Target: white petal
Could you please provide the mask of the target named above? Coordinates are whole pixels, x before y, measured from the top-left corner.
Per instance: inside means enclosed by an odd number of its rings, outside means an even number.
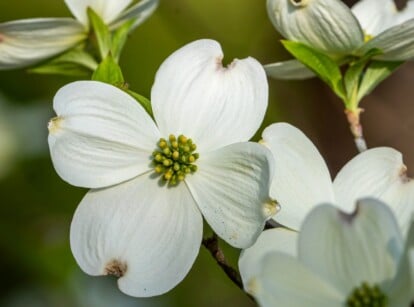
[[[125,22],[131,19],[135,19],[133,27],[134,28],[141,24],[149,17],[150,17],[157,7],[159,3],[159,0],[142,0],[126,10],[112,23],[111,28],[116,28],[121,25]]]
[[[297,239],[298,235],[297,232],[291,231],[284,228],[277,228],[263,231],[253,246],[242,251],[238,263],[245,290],[249,292],[248,288],[251,280],[259,275],[263,262],[263,256],[270,252],[280,252],[296,257],[297,251]]]
[[[275,173],[271,187],[271,195],[281,206],[281,211],[273,218],[278,222],[292,229],[299,230],[301,224],[310,210],[320,203],[328,202],[332,202],[334,199],[333,191],[329,171],[321,155],[313,144],[300,130],[286,123],[278,123],[270,126],[265,129],[262,135],[263,139],[262,143],[271,150],[275,160]]]
[[[392,280],[396,272],[398,262],[402,254],[403,242],[400,231],[391,211],[385,204],[373,199],[364,199],[359,202],[355,212],[350,214],[340,212],[332,205],[322,205],[313,210],[304,221],[299,238],[299,244],[298,256],[301,262],[339,290],[346,296],[355,288],[366,282],[371,285],[376,284],[383,288]]]
[[[91,81],[82,81],[72,83],[59,90],[54,99],[54,108],[58,116],[49,123],[49,145],[53,162],[57,173],[65,180],[73,185],[94,188],[116,184],[134,177],[149,170],[151,153],[156,148],[156,144],[159,139],[159,133],[153,121],[141,106],[127,94],[119,89],[107,84]]]
[[[352,12],[342,1],[322,0],[268,0],[267,5],[268,13],[271,20],[276,29],[285,37],[290,40],[302,42],[316,49],[335,55],[341,55],[349,53],[363,44],[363,33],[358,22]]]
[[[366,43],[358,52],[363,54],[369,51],[370,49],[377,48],[383,51],[384,53],[374,58],[379,60],[396,61],[404,61],[410,59],[414,57],[414,20],[412,19],[398,25],[397,25],[383,32]]]
[[[8,22],[0,24],[0,69],[11,69],[25,67],[39,62],[43,60],[56,55],[75,46],[80,42],[85,39],[86,33],[83,27],[77,21],[67,18],[46,18],[42,19],[27,19]]]
[[[293,257],[280,253],[273,252],[266,255],[263,260],[261,274],[251,282],[251,292],[262,307],[286,306],[293,307],[302,307],[306,306],[319,307],[339,307],[343,306],[344,297],[333,287],[328,283],[324,281],[304,266]]]
[[[65,0],[66,4],[74,16],[84,25],[88,25],[87,8],[89,7],[93,9],[102,19],[106,24],[108,24],[115,20],[121,13],[133,0]]]
[[[267,74],[269,76],[276,79],[291,79],[300,80],[315,77],[315,74],[304,65],[300,62],[296,60],[290,60],[286,61],[280,62],[265,65],[264,67]]]
[[[406,177],[406,168],[403,163],[401,153],[391,148],[383,148],[376,148],[368,150],[358,155],[347,164],[343,168],[338,174],[334,181],[334,189],[337,200],[341,207],[350,210],[353,208],[356,200],[365,197],[372,197],[380,199],[390,206],[394,213],[403,232],[407,232],[410,222],[410,218],[414,211],[414,182]]]
[[[393,283],[387,293],[390,298],[389,301],[389,306],[410,306],[410,303],[414,301],[414,257],[414,223],[413,216],[411,219],[410,228],[406,240],[404,248],[404,253],[400,261],[398,271]]]
[[[198,169],[195,174],[187,176],[186,181],[198,206],[208,223],[218,235],[234,247],[243,248],[251,246],[262,231],[266,220],[272,215],[276,213],[276,205],[269,200],[269,191],[270,181],[273,175],[273,160],[269,151],[261,145],[254,143],[237,143],[207,154],[200,155],[200,159],[197,161]]]
[[[152,105],[155,118],[160,130],[163,135],[176,134],[183,134],[193,139],[197,145],[200,151],[212,150],[233,143],[249,140],[260,126],[266,110],[268,101],[268,86],[266,76],[261,64],[252,58],[241,60],[235,60],[227,68],[223,68],[221,62],[223,56],[220,45],[212,40],[198,40],[187,45],[172,54],[159,68],[152,90]]]
[[[163,187],[159,186],[158,181],[147,174],[130,181],[105,189],[91,191],[84,197],[75,214],[72,222],[70,237],[72,251],[77,262],[84,271],[91,275],[107,275],[118,270],[124,268],[123,276],[118,280],[119,288],[125,293],[132,296],[145,297],[162,294],[171,289],[185,277],[192,265],[198,253],[202,237],[202,218],[186,186],[182,185],[172,188]]]
[[[352,7],[352,11],[358,20],[360,24],[366,35],[374,36],[380,33],[386,29],[394,25],[394,17],[397,11],[394,0],[361,0]]]
[[[406,5],[403,10],[399,11],[396,15],[396,19],[395,23],[398,24],[402,23],[406,21],[414,18],[414,1],[412,0],[408,0],[410,1],[407,1]]]

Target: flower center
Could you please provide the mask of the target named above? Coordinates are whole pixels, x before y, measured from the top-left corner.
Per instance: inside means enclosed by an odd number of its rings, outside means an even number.
[[[371,38],[372,40],[374,36],[366,33],[364,33],[364,41],[365,43],[371,40]]]
[[[385,294],[381,291],[377,285],[372,286],[364,282],[357,288],[355,288],[349,296],[346,302],[346,307],[387,307],[387,298]]]
[[[194,152],[196,149],[196,144],[194,144],[192,140],[182,135],[178,136],[178,138],[171,134],[168,139],[161,138],[158,142],[158,148],[153,152],[152,156],[154,169],[156,173],[160,174],[160,175],[164,181],[171,185],[177,185],[179,182],[184,180],[187,174],[191,174],[197,171],[197,166],[194,164],[199,157],[199,154]]]

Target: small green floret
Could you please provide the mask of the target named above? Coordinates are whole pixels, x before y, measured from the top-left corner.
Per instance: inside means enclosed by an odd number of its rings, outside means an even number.
[[[152,154],[153,159],[154,171],[160,175],[164,181],[171,185],[176,185],[185,179],[186,175],[191,174],[197,171],[197,166],[194,164],[199,157],[199,154],[194,152],[197,147],[192,140],[182,135],[175,137],[174,135],[170,135],[168,140],[161,138],[158,142],[158,147]]]
[[[387,307],[387,297],[380,289],[377,285],[372,286],[364,282],[360,287],[354,289],[347,299],[346,306],[351,307]]]

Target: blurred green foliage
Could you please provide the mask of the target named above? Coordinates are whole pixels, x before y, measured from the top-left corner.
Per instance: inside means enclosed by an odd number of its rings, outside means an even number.
[[[77,188],[63,182],[54,171],[47,149],[47,120],[41,117],[28,125],[26,132],[10,163],[15,162],[11,172],[0,178],[0,273],[1,279],[0,306],[63,306],[84,307],[104,306],[105,293],[112,290],[114,299],[119,294],[114,280],[88,277],[79,270],[71,254],[69,246],[69,229],[72,215],[86,190]],[[160,6],[153,16],[131,34],[120,60],[125,79],[136,92],[149,97],[155,74],[162,61],[174,51],[189,42],[201,38],[210,38],[221,42],[225,55],[224,64],[231,62],[233,58],[255,57],[264,64],[289,58],[279,42],[279,37],[267,17],[265,0],[212,0],[208,1],[190,0],[161,0]],[[218,267],[205,249],[201,247],[200,254],[190,273],[180,285],[164,296],[151,299],[132,299],[120,294],[119,301],[110,306],[253,306],[251,300],[231,282]],[[29,114],[18,122],[11,122],[10,132],[14,133],[18,126],[26,127],[32,111],[28,107],[38,107],[46,110],[46,116],[53,116],[52,101],[55,92],[62,86],[74,80],[70,78],[29,74],[25,70],[0,72],[0,94],[0,105],[7,105],[8,113],[1,120],[11,120],[14,108],[27,109]],[[312,107],[312,102],[321,98],[316,93],[321,85],[316,80],[301,83],[272,81],[268,115],[265,124],[283,119],[289,121],[299,116],[299,123],[305,118],[320,118],[321,113]],[[62,0],[18,0],[20,1],[0,1],[0,22],[22,18],[71,16]],[[238,251],[225,247],[226,254],[233,264],[237,264]],[[27,153],[25,149],[29,141],[41,144],[41,149]],[[103,299],[92,302],[92,294]]]

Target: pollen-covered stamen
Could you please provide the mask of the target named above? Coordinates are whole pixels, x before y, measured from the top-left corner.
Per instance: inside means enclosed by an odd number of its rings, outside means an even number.
[[[347,299],[346,306],[351,307],[370,307],[374,306],[383,307],[387,306],[387,297],[380,289],[376,284],[372,286],[365,282],[363,282],[359,287],[354,289]]]
[[[152,157],[153,157],[154,171],[162,176],[163,180],[172,185],[175,185],[184,180],[187,175],[196,172],[198,167],[194,164],[199,157],[199,153],[195,153],[196,147],[192,140],[182,135],[178,136],[178,138],[173,135],[170,135],[168,140],[161,138],[158,143],[158,148],[154,151]]]

